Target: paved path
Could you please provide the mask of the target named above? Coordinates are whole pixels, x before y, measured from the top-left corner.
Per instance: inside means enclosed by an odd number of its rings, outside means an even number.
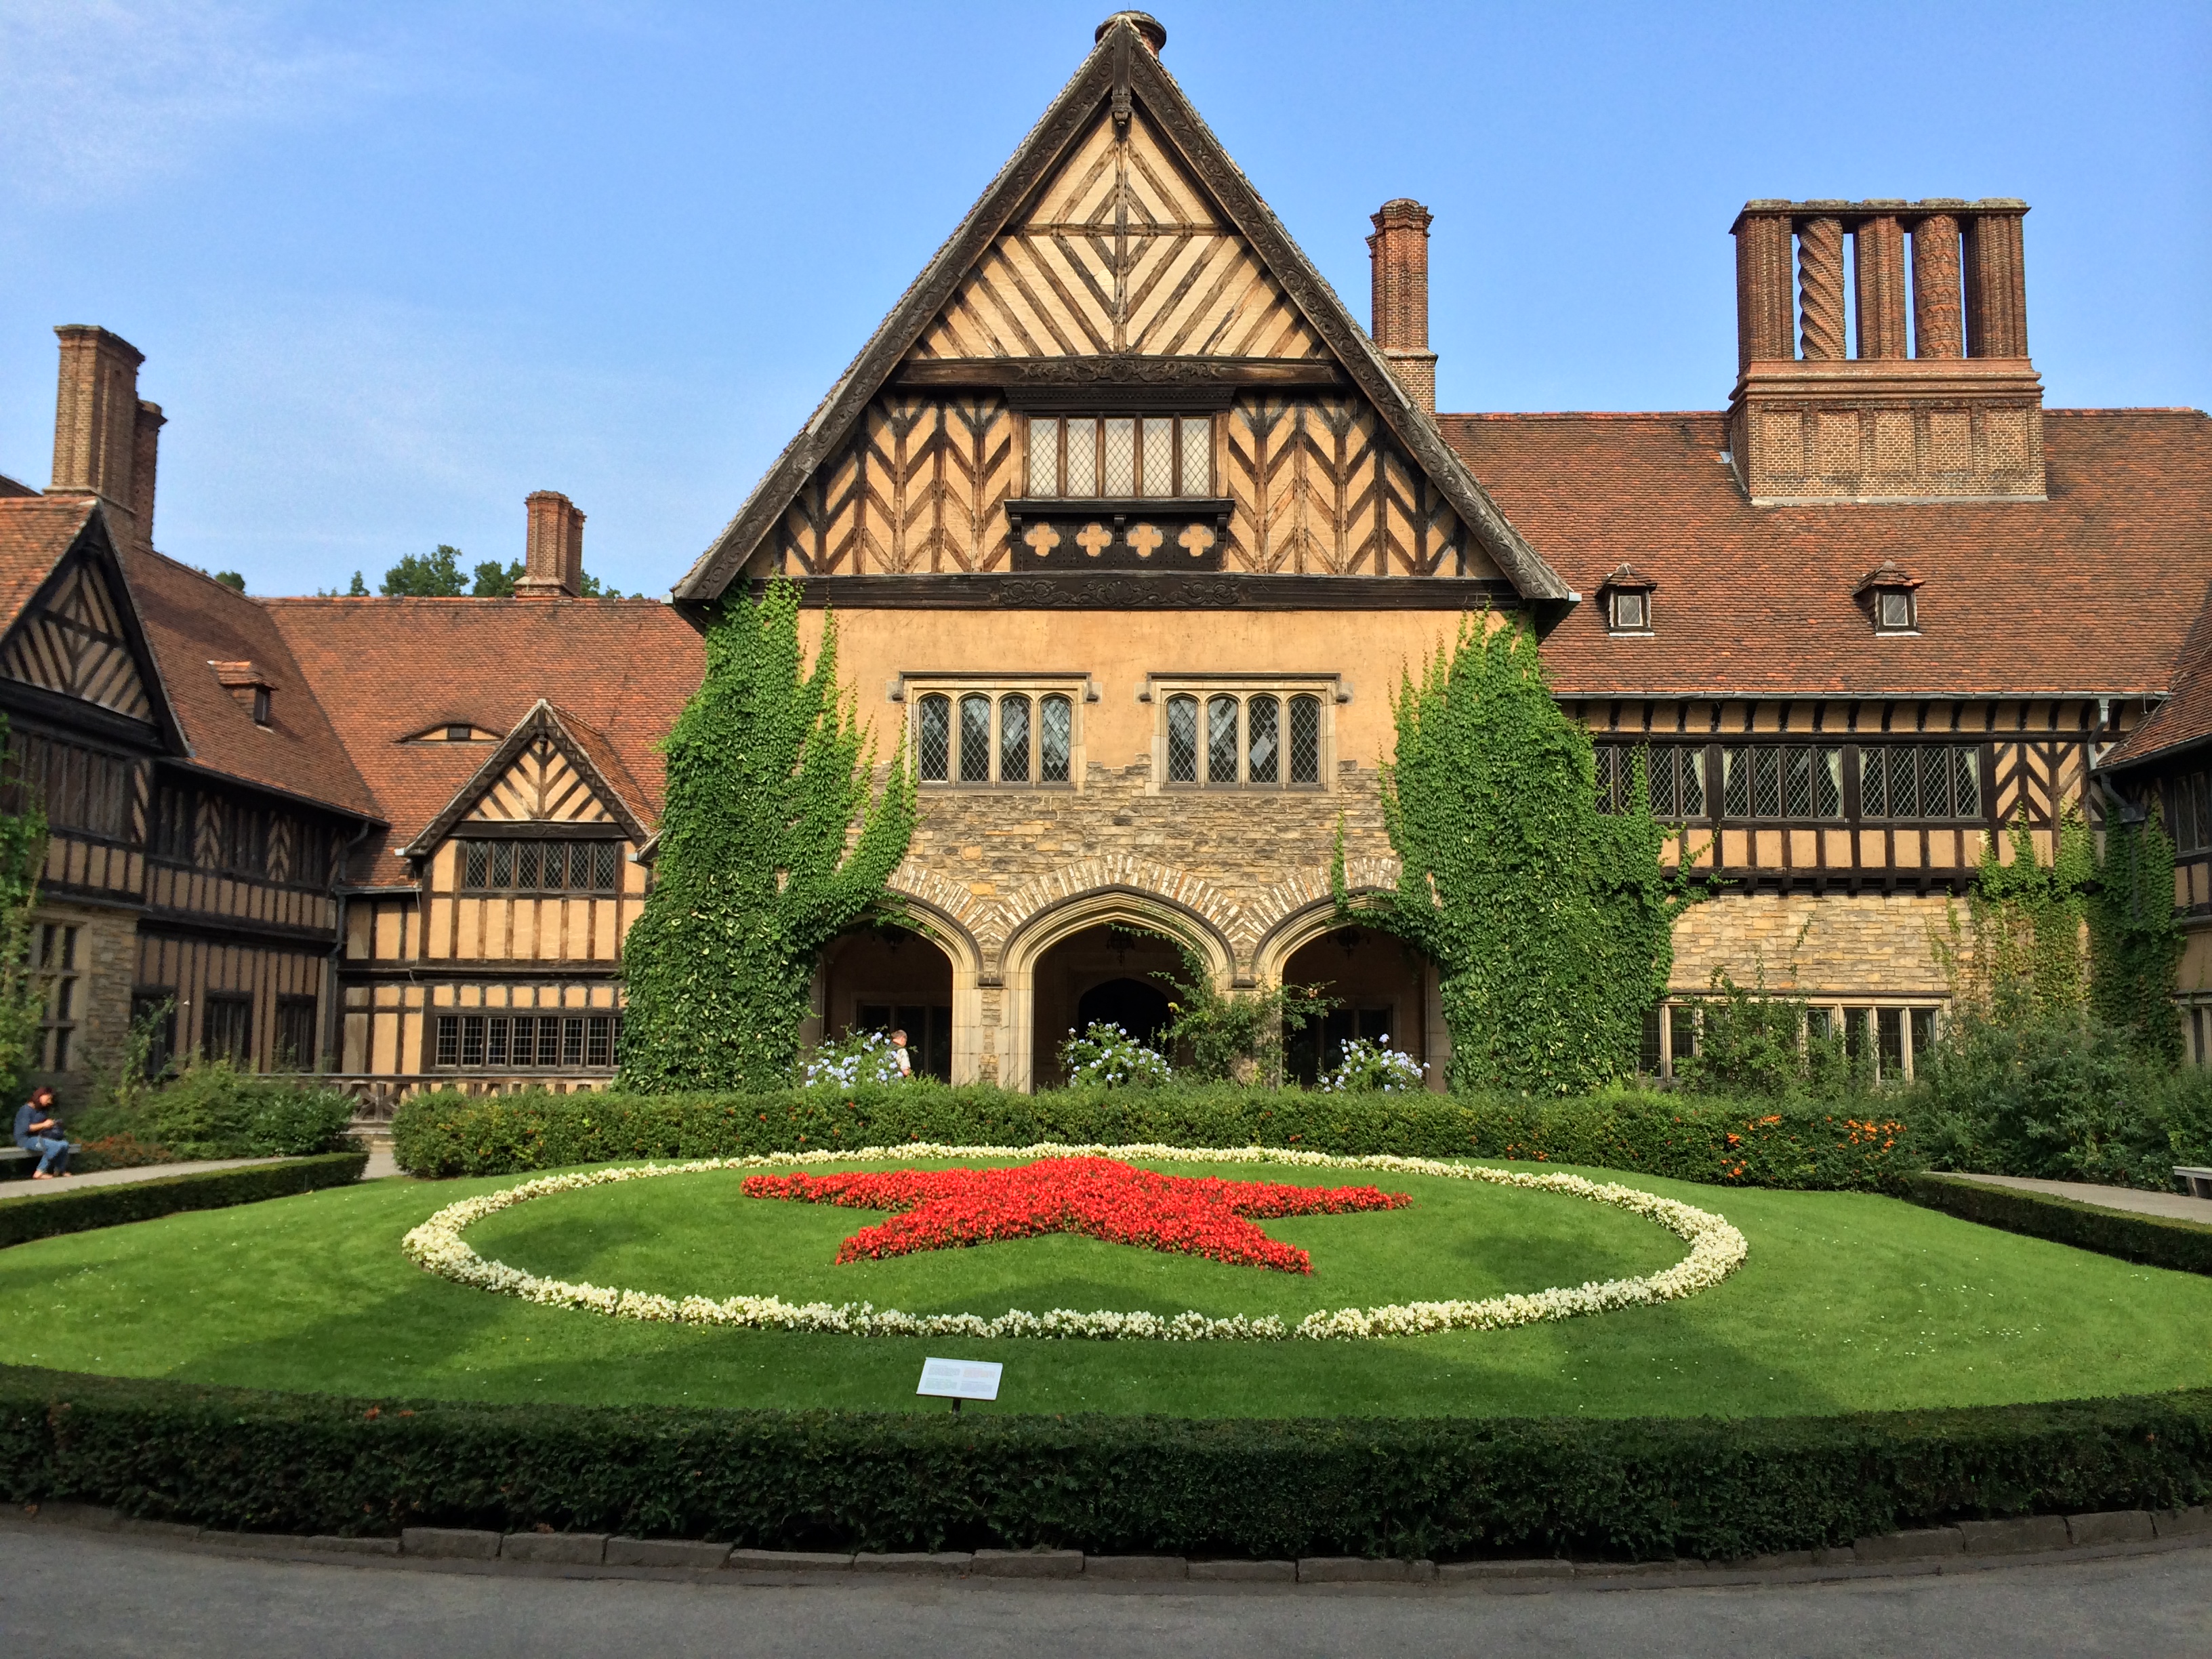
[[[59,1656],[374,1656],[436,1654],[558,1659],[562,1656],[836,1656],[837,1659],[1033,1659],[1078,1654],[1084,1659],[1302,1659],[1302,1656],[1459,1656],[1840,1659],[1939,1654],[1948,1659],[2056,1659],[2073,1656],[2212,1655],[2212,1547],[2160,1548],[1960,1571],[1706,1588],[1624,1577],[1606,1587],[1498,1588],[1103,1584],[912,1580],[749,1583],[731,1573],[694,1583],[622,1577],[562,1578],[558,1569],[283,1561],[244,1557],[220,1548],[9,1521],[0,1528],[0,1637],[15,1653]]]
[[[1975,1174],[1958,1177],[1983,1184],[2026,1189],[2047,1194],[2103,1208],[2212,1224],[2212,1200],[2186,1196],[2178,1193],[2158,1192],[2098,1184]]]
[[[36,1181],[27,1177],[0,1182],[0,1197],[50,1196],[91,1187],[126,1184],[199,1172],[243,1167],[281,1161],[276,1158],[258,1158],[171,1163],[70,1176],[48,1181]]]

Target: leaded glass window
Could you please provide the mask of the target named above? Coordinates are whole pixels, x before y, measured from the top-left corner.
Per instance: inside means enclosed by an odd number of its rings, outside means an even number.
[[[1896,819],[1979,819],[1983,815],[1979,745],[1953,744],[1863,744],[1859,750],[1862,812],[1867,817]]]
[[[1188,695],[1170,697],[1167,706],[1168,782],[1194,783],[1198,781],[1198,699]]]
[[[1170,496],[1175,493],[1176,425],[1171,420],[1157,419],[1143,422],[1141,494],[1148,497]]]
[[[1790,744],[1729,746],[1722,751],[1723,815],[1731,818],[1815,820],[1839,818],[1842,815],[1842,750],[1837,747]]]
[[[1224,694],[1209,698],[1207,708],[1208,781],[1212,783],[1236,783],[1238,776],[1238,699]]]
[[[990,781],[991,697],[980,694],[968,694],[960,699],[959,776],[963,783],[985,783]]]
[[[1251,783],[1276,783],[1279,769],[1279,726],[1280,706],[1278,699],[1269,695],[1252,697],[1246,706],[1248,766],[1247,777]]]
[[[1070,698],[1056,695],[1045,696],[1040,703],[1039,738],[1039,781],[1046,783],[1069,782],[1072,750],[1073,713]]]
[[[1103,473],[1101,495],[1124,498],[1135,493],[1136,421],[1131,417],[1109,416],[1102,422],[1103,435],[1102,448]]]
[[[1001,697],[1000,703],[1000,751],[999,780],[1003,782],[1028,782],[1030,765],[1030,702],[1027,696],[1016,695]]]
[[[1060,495],[1060,422],[1051,416],[1034,416],[1029,423],[1030,463],[1029,492],[1032,496],[1049,497]]]
[[[1305,694],[1290,699],[1290,782],[1293,785],[1317,785],[1321,780],[1321,702],[1318,697]]]
[[[1030,416],[1027,494],[1033,498],[1206,497],[1212,491],[1211,416]]]
[[[916,718],[916,744],[918,774],[921,781],[941,782],[950,781],[951,722],[950,698],[941,694],[931,694],[921,698]]]
[[[1180,422],[1181,441],[1180,495],[1187,497],[1205,496],[1211,493],[1212,422],[1208,416],[1184,416]]]
[[[1092,417],[1070,417],[1066,422],[1066,452],[1064,494],[1072,496],[1093,496],[1097,495],[1098,421]]]

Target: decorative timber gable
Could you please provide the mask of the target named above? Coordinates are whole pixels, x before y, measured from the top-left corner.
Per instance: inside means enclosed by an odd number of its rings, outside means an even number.
[[[0,637],[0,677],[53,696],[72,700],[170,736],[179,752],[159,676],[137,606],[108,538],[104,515],[95,508],[87,512],[82,530]]]
[[[1128,13],[1102,25],[1096,49],[731,523],[675,590],[678,603],[710,603],[739,577],[832,579],[839,604],[1202,605],[1358,602],[1458,605],[1571,602],[1576,597],[1508,523],[1157,61],[1158,26]],[[1246,581],[1249,577],[1354,579],[1332,583]]]
[[[635,786],[622,773],[604,737],[542,699],[507,736],[479,769],[403,853],[405,857],[427,857],[449,836],[465,825],[480,830],[495,825],[512,832],[558,827],[606,826],[636,844],[647,841],[649,831],[642,818]]]

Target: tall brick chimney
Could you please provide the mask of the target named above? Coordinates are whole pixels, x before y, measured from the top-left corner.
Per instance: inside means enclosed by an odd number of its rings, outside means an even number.
[[[543,489],[526,497],[528,518],[525,574],[516,583],[518,599],[554,599],[580,595],[582,578],[582,528],[586,516],[563,494]]]
[[[1409,198],[1395,198],[1371,216],[1376,233],[1369,238],[1372,283],[1371,334],[1405,391],[1419,408],[1433,415],[1436,408],[1436,354],[1428,348],[1428,250],[1431,210]]]
[[[163,418],[158,407],[137,397],[137,375],[143,356],[123,338],[95,325],[58,325],[59,363],[51,494],[93,495],[104,503],[125,541],[142,549],[150,546],[158,434]]]
[[[1740,374],[1730,407],[1731,456],[1747,495],[1759,504],[2045,498],[2040,380],[2027,356],[2021,230],[2027,204],[2008,198],[1749,202],[1736,220]],[[1856,302],[1848,318],[1844,289],[1846,236]]]

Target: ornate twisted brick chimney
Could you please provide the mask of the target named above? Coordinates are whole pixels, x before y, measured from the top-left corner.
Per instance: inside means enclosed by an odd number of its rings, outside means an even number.
[[[577,598],[582,587],[582,528],[586,516],[563,494],[543,489],[526,497],[528,516],[525,573],[515,584],[518,599]]]
[[[1759,504],[2044,498],[2042,389],[2027,350],[2021,201],[1990,198],[1983,200],[1750,201],[1736,220],[1740,374],[1730,407],[1731,455],[1747,494]],[[1855,305],[1846,307],[1845,239],[1850,238]]]
[[[56,327],[59,352],[53,465],[49,494],[91,495],[103,502],[125,542],[143,550],[151,548],[159,430],[165,422],[159,406],[137,398],[137,375],[143,356],[122,337],[98,326],[73,325]]]
[[[1428,244],[1431,212],[1410,198],[1395,198],[1371,216],[1376,233],[1368,239],[1371,265],[1371,335],[1407,393],[1419,408],[1433,415],[1436,408],[1436,354],[1428,348]]]

